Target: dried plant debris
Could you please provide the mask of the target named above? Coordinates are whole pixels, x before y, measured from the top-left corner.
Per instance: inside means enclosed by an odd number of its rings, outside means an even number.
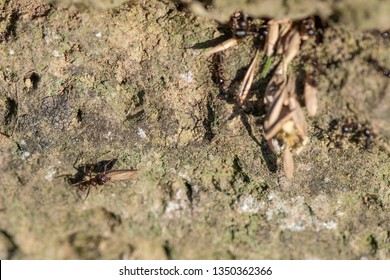
[[[219,52],[224,51],[230,48],[238,45],[239,41],[249,36],[258,36],[262,35],[266,31],[264,23],[264,20],[259,19],[255,19],[251,17],[247,14],[241,11],[237,11],[239,12],[234,13],[231,18],[227,24],[231,31],[233,37],[228,39],[217,45],[206,50],[204,54],[206,56]]]
[[[312,37],[316,37],[315,18],[311,17],[301,20],[293,21],[289,19],[276,20],[272,19],[255,19],[241,11],[234,13],[227,24],[230,28],[233,36],[221,43],[206,50],[204,54],[207,56],[221,52],[238,45],[243,38],[254,37],[259,38],[257,47],[252,61],[248,68],[243,80],[236,95],[238,105],[243,106],[248,98],[250,90],[254,80],[260,59],[263,63],[263,78],[268,75],[272,59],[281,57],[266,88],[264,95],[264,102],[267,108],[266,118],[264,123],[265,137],[271,149],[278,154],[282,154],[283,165],[286,177],[292,180],[294,171],[294,165],[292,153],[299,154],[309,141],[307,134],[307,124],[304,113],[298,100],[296,88],[296,74],[288,70],[289,65],[299,53],[302,43]],[[317,92],[315,75],[317,71],[313,70],[307,72],[303,87],[305,103],[309,116],[314,116],[317,111]],[[263,52],[263,59],[259,58]]]
[[[285,79],[279,75],[275,75],[277,80],[283,79],[277,91],[273,92],[274,82],[271,80],[269,88],[267,87],[265,99],[268,109],[264,126],[266,137],[270,147],[274,152],[278,153],[282,152],[283,154],[283,160],[288,159],[288,161],[283,163],[286,174],[292,175],[293,171],[293,166],[289,157],[284,155],[286,153],[290,153],[289,149],[295,149],[297,154],[301,151],[304,145],[308,143],[309,140],[307,136],[307,125],[304,114],[296,98],[295,83],[295,77],[291,75]],[[291,171],[287,172],[287,169],[292,169]],[[289,179],[293,178],[291,175]]]

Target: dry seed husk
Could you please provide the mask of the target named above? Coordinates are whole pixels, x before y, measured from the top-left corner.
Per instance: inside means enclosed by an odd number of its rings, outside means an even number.
[[[283,152],[282,158],[283,160],[283,164],[285,175],[288,180],[290,180],[293,178],[294,168],[294,164],[292,155],[288,147],[286,147]]]
[[[204,55],[207,56],[212,55],[212,54],[226,50],[237,45],[237,39],[233,38],[231,38],[227,40],[218,45],[211,48],[210,48],[204,52]]]
[[[316,115],[317,109],[317,88],[315,87],[306,79],[305,85],[304,87],[304,91],[305,105],[306,105],[309,116],[312,116]]]
[[[257,50],[254,58],[250,66],[247,71],[241,86],[240,89],[238,96],[239,96],[239,100],[240,104],[244,104],[243,103],[246,99],[252,85],[253,80],[255,72],[257,62],[259,53],[259,50]]]

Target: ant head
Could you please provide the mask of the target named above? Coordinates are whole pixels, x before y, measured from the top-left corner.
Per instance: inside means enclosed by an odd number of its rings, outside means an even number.
[[[96,176],[98,185],[102,185],[106,183],[107,181],[106,174],[104,173],[100,173]]]

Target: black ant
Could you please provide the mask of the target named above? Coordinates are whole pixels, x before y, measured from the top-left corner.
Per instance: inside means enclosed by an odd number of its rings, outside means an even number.
[[[363,134],[366,138],[365,145],[365,149],[367,150],[371,150],[373,145],[373,139],[375,136],[371,131],[370,129],[366,128],[364,128],[362,132],[363,132]]]
[[[303,19],[300,23],[300,33],[302,38],[306,39],[306,37],[311,37],[315,35],[316,35],[315,30],[315,22],[314,17],[308,17],[310,18]]]
[[[371,150],[373,146],[375,136],[372,132],[367,126],[351,121],[347,121],[343,124],[342,124],[340,128],[338,120],[332,120],[329,125],[329,131],[335,131],[338,129],[341,129],[341,134],[336,134],[333,140],[334,143],[337,148],[342,148],[343,144],[343,139],[347,139],[350,142],[357,143],[362,143],[362,137],[365,138],[363,147],[367,150]]]
[[[223,66],[222,66],[224,61],[222,53],[214,53],[212,57],[212,78],[213,82],[219,86],[221,90],[222,86],[223,87],[225,80],[223,76]]]
[[[390,30],[387,30],[381,33],[382,38],[386,40],[390,38]]]
[[[341,128],[342,133],[342,137],[344,138],[348,135],[347,134],[357,133],[356,132],[358,128],[358,124],[357,124],[353,122],[346,122],[348,123],[344,123]]]

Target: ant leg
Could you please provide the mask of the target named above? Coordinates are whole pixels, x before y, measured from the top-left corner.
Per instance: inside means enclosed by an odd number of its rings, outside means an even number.
[[[76,164],[79,160],[82,154],[81,152],[76,158],[75,162],[74,162],[72,167],[78,171],[79,171],[79,168],[77,168]]]
[[[88,186],[87,193],[84,199],[83,198],[84,202],[88,197],[91,189],[91,186]]]
[[[70,178],[70,181],[73,185],[79,183],[83,181],[86,174],[85,168],[83,169],[81,169],[82,164],[78,165],[76,164],[79,162],[80,158],[83,153],[81,153],[77,155],[76,159],[73,164],[72,167],[78,172]]]
[[[107,170],[107,166],[111,164],[115,159],[110,160],[107,164],[105,164],[103,173],[105,174]]]

